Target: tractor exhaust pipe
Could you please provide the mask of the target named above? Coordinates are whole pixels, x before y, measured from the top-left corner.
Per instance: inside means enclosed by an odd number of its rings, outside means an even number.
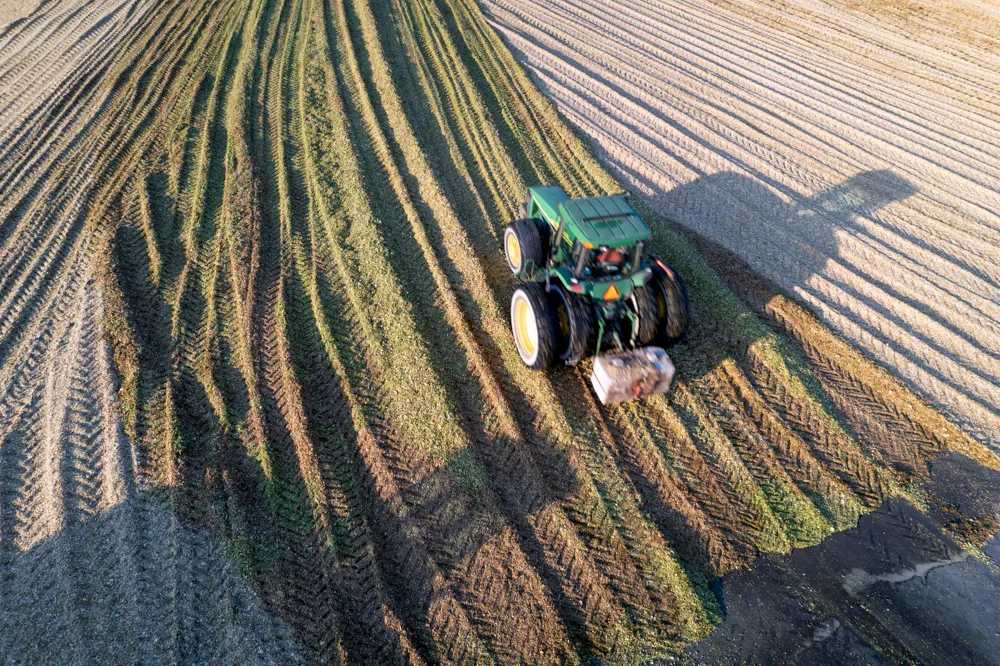
[[[638,349],[606,354],[598,357],[594,360],[591,382],[595,391],[603,404],[608,405],[643,398],[654,394],[668,392],[675,372],[675,367],[664,349],[657,347],[645,347]]]

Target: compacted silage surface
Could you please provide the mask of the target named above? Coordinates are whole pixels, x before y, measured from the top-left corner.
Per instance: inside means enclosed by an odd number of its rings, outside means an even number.
[[[708,632],[721,616],[707,580],[750,563],[758,555],[816,543],[892,496],[914,497],[933,457],[950,448],[993,466],[990,455],[781,296],[767,299],[770,326],[731,292],[673,226],[651,214],[655,250],[687,277],[696,320],[688,340],[671,351],[680,373],[672,394],[609,409],[594,402],[583,367],[536,374],[522,367],[505,318],[512,286],[498,238],[529,184],[554,182],[575,196],[621,191],[530,82],[471,0],[173,0],[157,1],[47,4],[29,20],[1,31],[0,316],[0,562],[4,567],[3,618],[51,636],[14,590],[50,585],[62,592],[54,616],[73,654],[128,655],[161,663],[234,662],[557,664],[599,659],[626,663],[672,652]],[[0,637],[7,654],[23,647],[24,631]],[[752,300],[768,290],[747,276],[741,295]],[[108,631],[128,611],[136,631]],[[56,640],[34,655],[66,653]]]

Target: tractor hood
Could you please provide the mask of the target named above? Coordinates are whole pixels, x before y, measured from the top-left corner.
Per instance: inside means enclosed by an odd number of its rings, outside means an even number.
[[[577,199],[568,199],[558,204],[558,208],[565,224],[571,229],[570,234],[589,247],[622,247],[631,246],[641,241],[648,241],[651,237],[650,229],[625,198],[619,195],[614,195]]]

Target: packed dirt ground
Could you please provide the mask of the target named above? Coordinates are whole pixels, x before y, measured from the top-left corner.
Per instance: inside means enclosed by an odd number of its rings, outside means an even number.
[[[790,301],[734,263],[720,275],[709,266],[726,252],[646,210],[659,253],[688,279],[696,321],[688,340],[670,351],[680,372],[670,396],[603,409],[590,393],[585,367],[538,374],[522,366],[505,315],[513,285],[498,240],[529,183],[553,183],[575,196],[621,191],[518,65],[473,0],[62,0],[0,31],[0,620],[0,650],[12,660],[276,663],[555,664],[596,659],[627,662],[674,654],[722,620],[709,580],[751,565],[758,556],[820,543],[893,497],[942,508],[921,489],[937,456],[957,451],[988,468],[1000,468],[996,458]],[[977,544],[997,525],[987,516],[947,527],[961,543]]]
[[[1000,448],[1000,159],[1000,13],[992,4],[978,1],[664,0],[636,3],[625,0],[482,0],[491,21],[556,105],[593,143],[619,179],[667,217],[720,244],[807,305],[827,323],[946,412],[978,441]]]
[[[9,24],[27,16],[39,6],[41,0],[5,0],[0,6],[0,30],[4,29]]]

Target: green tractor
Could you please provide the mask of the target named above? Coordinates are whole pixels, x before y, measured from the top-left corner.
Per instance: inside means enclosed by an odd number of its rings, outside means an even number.
[[[503,242],[506,258],[513,275],[520,280],[511,300],[511,323],[516,346],[524,363],[532,369],[544,369],[560,361],[572,366],[591,354],[596,356],[590,382],[604,405],[668,391],[675,369],[663,348],[681,341],[689,325],[689,303],[682,277],[659,259],[644,252],[652,232],[623,195],[570,199],[559,186],[530,187],[528,201],[520,205],[518,219],[506,227]],[[602,349],[613,349],[602,356]]]

